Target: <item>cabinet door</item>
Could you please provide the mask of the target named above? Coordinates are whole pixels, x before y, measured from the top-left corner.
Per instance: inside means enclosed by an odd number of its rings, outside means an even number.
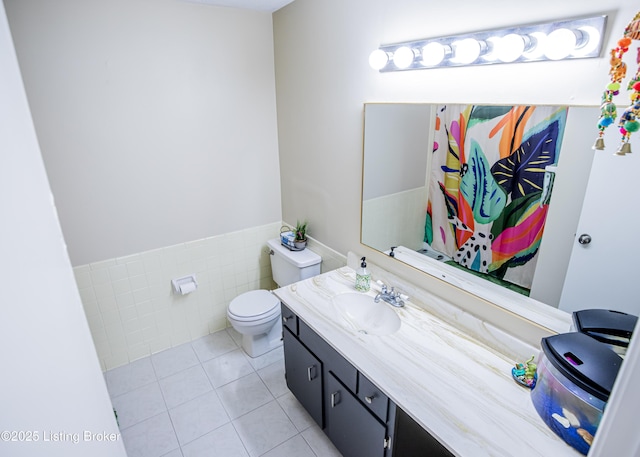
[[[322,365],[320,361],[299,342],[286,326],[283,330],[285,365],[285,374],[287,386],[319,426],[323,429],[323,415],[322,406],[323,402],[322,389]]]
[[[401,409],[397,407],[393,452],[393,456],[406,457],[455,457],[447,449]]]
[[[386,434],[386,426],[377,420],[373,414],[368,411],[350,391],[346,389],[330,372],[328,376],[327,390],[329,397],[329,405],[327,413],[327,427],[326,432],[333,443],[344,457],[381,457],[385,456]]]

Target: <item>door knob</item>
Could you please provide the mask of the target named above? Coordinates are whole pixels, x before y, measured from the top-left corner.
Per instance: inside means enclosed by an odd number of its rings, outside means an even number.
[[[591,243],[592,239],[590,235],[588,234],[583,234],[578,238],[578,242],[583,245],[586,245]]]

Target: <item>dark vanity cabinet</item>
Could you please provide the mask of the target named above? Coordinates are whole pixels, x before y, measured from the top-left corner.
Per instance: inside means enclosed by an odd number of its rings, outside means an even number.
[[[282,303],[283,333],[286,381],[290,390],[331,440],[344,457],[447,457],[452,455],[412,419],[402,411],[381,391],[286,306]]]
[[[322,378],[323,380],[322,366],[321,362],[289,331],[285,329],[283,332],[283,339],[285,350],[286,379],[288,387],[318,425],[323,426]]]
[[[340,451],[344,457],[357,457],[361,456],[384,457],[390,441],[387,435],[387,425],[378,419],[365,408],[360,402],[333,374],[329,373],[327,385],[327,391],[329,395],[329,408],[327,412],[327,426],[325,432]]]

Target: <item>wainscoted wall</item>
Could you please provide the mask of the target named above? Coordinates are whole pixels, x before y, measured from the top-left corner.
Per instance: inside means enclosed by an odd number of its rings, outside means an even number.
[[[427,190],[423,187],[378,197],[363,201],[362,220],[363,231],[362,238],[365,244],[383,250],[388,249],[392,246],[402,245],[415,250],[422,248],[425,230],[427,199]]]
[[[226,310],[229,301],[242,292],[259,288],[272,289],[275,285],[272,280],[267,240],[278,236],[282,224],[279,222],[135,254],[80,266],[74,268],[75,277],[101,365],[104,371],[154,353],[198,338],[227,327]],[[308,246],[323,257],[323,272],[346,264],[346,258],[311,239]],[[192,273],[197,275],[198,289],[185,297],[172,293],[171,279]]]

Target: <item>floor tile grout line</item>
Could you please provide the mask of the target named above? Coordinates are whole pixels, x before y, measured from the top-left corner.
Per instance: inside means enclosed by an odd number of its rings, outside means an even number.
[[[310,449],[313,454],[317,457],[320,457],[311,444],[303,434],[304,433],[300,432],[300,435]],[[310,426],[309,428],[311,428]]]
[[[233,422],[221,401],[221,404],[226,415],[227,415],[228,421],[216,427],[189,441],[183,444],[180,441],[177,435],[177,431],[175,431],[175,425],[174,427],[174,431],[178,440],[179,446],[182,452],[182,447],[187,445],[207,435],[208,434],[213,432]],[[189,401],[191,401],[209,394],[211,392],[207,392],[200,395]],[[173,420],[169,411],[169,416],[173,425]],[[217,393],[214,388],[214,392],[218,397]],[[179,405],[173,408],[174,409],[181,405]]]
[[[159,379],[154,379],[154,380],[136,387],[130,390],[128,390],[124,392],[117,395],[111,395],[110,391],[109,393],[109,397],[112,402],[113,402],[113,400],[120,397],[131,393],[135,391],[151,385],[154,383],[159,383]]]
[[[286,439],[280,443],[274,446],[270,449],[262,454],[261,455],[261,456],[271,451],[277,447],[292,439],[296,436],[301,434],[301,433],[295,425],[293,421],[286,412],[282,406],[277,400],[277,398],[276,397],[275,401],[278,406],[283,413],[287,418],[294,428],[296,432],[293,436]]]
[[[273,399],[263,405],[259,406],[237,418],[232,420],[232,423],[237,420],[243,417],[272,402],[274,402],[283,413],[284,415],[289,421],[296,431],[297,432],[293,436],[288,438],[272,447],[268,450],[260,454],[258,457],[262,456],[267,453],[291,439],[297,435],[301,433],[295,425],[278,400],[279,397],[276,397],[271,391],[262,378],[256,369],[256,374],[258,374],[258,377],[269,393],[273,398]],[[237,436],[240,436],[239,432]],[[267,365],[269,366],[273,364]],[[234,426],[235,429],[235,423]]]
[[[288,392],[287,392],[276,398],[276,401],[289,419],[292,423],[298,432],[298,434],[302,434],[305,431],[312,427],[314,425],[309,425],[307,426],[302,430],[299,429],[294,421],[294,420],[287,412],[284,408],[282,404],[279,400],[280,399],[284,397],[289,393],[293,394],[289,389]]]
[[[240,442],[245,450],[248,456],[251,457],[251,453],[247,445],[242,438],[234,422],[236,419],[232,420],[231,419],[231,424]]]

